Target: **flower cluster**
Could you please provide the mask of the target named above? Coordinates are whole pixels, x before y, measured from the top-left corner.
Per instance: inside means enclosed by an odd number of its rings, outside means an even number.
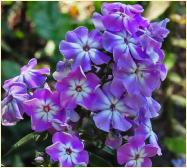
[[[97,128],[105,132],[105,145],[117,151],[117,162],[121,165],[136,167],[137,166],[144,166],[148,167],[152,165],[150,157],[162,154],[158,142],[157,135],[152,131],[151,119],[158,116],[161,107],[159,103],[151,97],[154,90],[158,89],[162,81],[166,78],[167,70],[162,62],[164,58],[164,53],[162,49],[162,42],[169,32],[165,26],[169,20],[165,19],[160,22],[155,22],[151,23],[141,15],[143,11],[142,6],[138,4],[134,5],[127,5],[120,3],[103,3],[102,8],[102,14],[94,13],[92,19],[95,29],[89,32],[87,28],[82,26],[71,31],[67,32],[65,39],[60,42],[59,48],[60,52],[64,57],[64,61],[59,61],[53,76],[56,82],[54,91],[52,91],[45,81],[50,72],[48,68],[38,69],[34,69],[37,63],[37,59],[31,59],[27,65],[21,68],[20,75],[6,81],[3,86],[5,90],[5,97],[2,101],[2,124],[6,126],[15,125],[17,121],[22,119],[25,112],[31,119],[32,129],[37,132],[48,131],[52,134],[52,145],[46,148],[46,153],[55,161],[59,161],[60,166],[86,166],[89,162],[89,154],[84,148],[87,139],[82,140],[79,131],[79,126],[75,127],[76,123],[81,122],[81,112],[88,113],[88,115]],[[81,111],[77,111],[78,107]]]

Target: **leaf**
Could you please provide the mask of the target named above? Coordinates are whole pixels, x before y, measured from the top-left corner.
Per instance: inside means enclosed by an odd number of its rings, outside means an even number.
[[[115,151],[110,148],[106,146],[101,150],[111,155],[112,155],[116,154],[113,152]]]
[[[178,83],[179,83],[183,80],[182,79],[177,73],[173,72],[172,72],[168,74],[168,79],[173,82]]]
[[[89,152],[89,165],[92,167],[108,167],[106,166],[111,167],[112,167],[112,164],[108,161],[101,157],[93,153]]]
[[[172,38],[171,41],[173,45],[178,47],[186,49],[186,41],[187,40],[183,39]]]
[[[19,74],[20,68],[19,64],[16,63],[16,62],[8,60],[4,60],[3,62],[2,60],[2,75],[4,80],[11,78]]]
[[[184,97],[177,95],[171,95],[171,100],[172,98],[173,102],[183,107],[186,107],[186,99]]]
[[[168,68],[168,71],[175,65],[176,59],[173,53],[166,53],[164,61],[164,65],[165,63],[167,70]]]
[[[30,19],[33,23],[35,27],[36,33],[42,37],[47,40],[52,40],[58,43],[64,38],[66,32],[71,29],[71,21],[67,15],[65,15],[61,14],[58,6],[58,2],[30,2],[28,8],[27,14]]]
[[[172,152],[176,153],[181,154],[186,152],[186,144],[185,137],[174,137],[176,138],[172,137],[172,138],[167,137],[166,139],[165,137],[164,143],[165,145],[168,149],[169,150]]]
[[[33,141],[39,139],[40,136],[41,135],[35,132],[33,132],[28,134],[22,138],[11,147],[11,149],[2,157],[7,157],[10,153],[14,152],[18,149],[25,145],[32,140]]]
[[[144,16],[146,18],[151,21],[152,20],[156,19],[157,18],[161,15],[167,10],[170,5],[170,2],[168,1],[161,1],[157,2],[155,1],[151,1],[145,11]]]

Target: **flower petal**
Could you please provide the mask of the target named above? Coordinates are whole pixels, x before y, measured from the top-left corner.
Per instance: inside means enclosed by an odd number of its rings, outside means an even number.
[[[111,119],[112,115],[112,112],[109,110],[104,110],[106,111],[99,112],[99,113],[94,115],[93,119],[95,123],[98,128],[104,131],[109,132],[110,128]]]

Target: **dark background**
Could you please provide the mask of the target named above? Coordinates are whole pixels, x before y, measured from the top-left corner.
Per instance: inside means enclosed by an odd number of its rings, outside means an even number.
[[[20,67],[27,63],[29,59],[36,57],[39,63],[37,67],[50,67],[53,74],[57,61],[62,60],[63,56],[58,52],[58,43],[63,39],[66,32],[82,25],[86,26],[90,29],[94,28],[90,18],[94,10],[100,12],[101,2],[57,2],[21,2],[3,1],[1,8],[1,36],[2,34],[1,45],[2,62],[1,71],[1,79],[2,83],[6,80],[19,74]],[[144,16],[153,21],[159,21],[167,17],[171,20],[168,26],[170,33],[163,45],[165,53],[165,63],[168,69],[168,75],[166,79],[162,84],[161,88],[155,92],[153,97],[161,103],[162,107],[160,112],[160,116],[152,121],[153,125],[153,129],[158,135],[160,145],[161,145],[163,156],[153,158],[153,166],[173,166],[171,161],[185,155],[186,151],[185,133],[186,113],[185,115],[186,101],[185,95],[186,89],[186,54],[186,38],[185,34],[186,26],[186,6],[185,2],[145,2],[127,1],[122,3],[130,4],[138,3],[144,6]],[[44,132],[36,143],[37,135],[33,139],[33,133],[20,141],[21,138],[32,132],[29,118],[25,116],[25,119],[12,127],[6,127],[2,126],[1,144],[2,150],[2,166],[33,166],[37,164],[33,162],[36,155],[47,157],[41,153],[43,143],[51,144],[50,140]],[[112,159],[106,155],[100,158],[98,152],[98,158],[96,153],[96,158],[91,157],[90,166],[104,166],[113,159],[115,163],[115,155]],[[51,76],[48,80],[49,84],[53,83]],[[111,163],[107,166],[118,166],[115,164]],[[19,141],[17,147],[12,145]],[[8,154],[6,153],[11,149],[13,150]],[[47,162],[44,165],[50,166]],[[2,97],[4,92],[2,89]]]

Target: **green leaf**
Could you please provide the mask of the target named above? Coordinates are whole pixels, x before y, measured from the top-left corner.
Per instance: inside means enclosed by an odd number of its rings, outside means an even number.
[[[112,164],[107,160],[106,160],[103,158],[93,153],[89,152],[89,165],[93,167],[105,167],[109,166],[107,167],[112,167]]]
[[[171,95],[171,98],[175,104],[177,104],[183,107],[186,107],[186,99],[183,97],[179,95]]]
[[[183,39],[172,38],[171,40],[173,45],[177,47],[183,48],[186,49],[186,41],[187,40]]]
[[[165,145],[168,149],[169,150],[172,152],[176,153],[181,154],[186,152],[186,142],[185,137],[175,137],[171,138],[167,137],[166,139],[165,137],[164,143]]]
[[[19,64],[16,63],[16,62],[8,60],[4,60],[3,62],[2,60],[2,72],[3,80],[4,80],[14,77],[19,74],[20,68]]]
[[[32,140],[33,141],[37,140],[38,138],[39,140],[40,134],[36,133],[37,132],[33,132],[28,134],[22,138],[12,146],[10,150],[3,156],[6,157],[10,154],[14,152],[18,149],[25,145]]]
[[[173,82],[178,83],[180,83],[182,80],[183,79],[179,76],[180,75],[174,72],[172,72],[168,74],[168,79]]]
[[[164,61],[164,63],[166,66],[168,70],[168,71],[175,65],[176,59],[173,53],[166,53]]]
[[[28,8],[27,14],[30,19],[33,23],[35,27],[36,33],[46,40],[52,40],[58,43],[64,38],[66,32],[71,29],[71,21],[67,15],[65,15],[61,14],[58,6],[58,2],[30,2]]]
[[[112,155],[116,154],[113,152],[115,151],[110,148],[106,146],[101,150],[111,155]]]

